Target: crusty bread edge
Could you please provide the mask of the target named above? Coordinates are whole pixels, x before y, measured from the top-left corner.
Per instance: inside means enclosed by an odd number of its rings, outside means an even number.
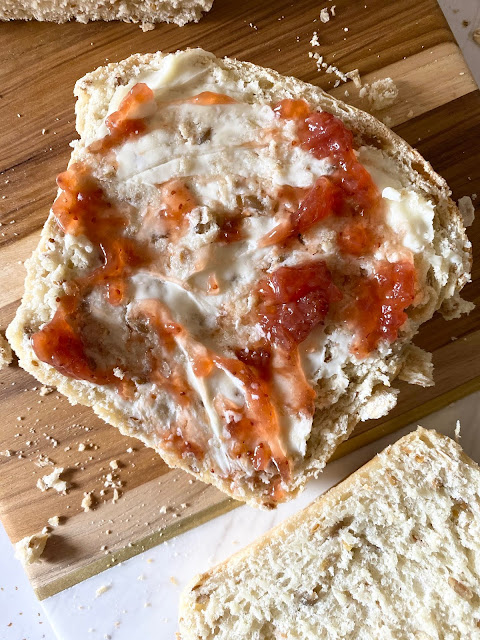
[[[74,3],[61,9],[51,8],[38,6],[26,9],[22,7],[12,8],[6,6],[0,8],[0,21],[23,20],[33,20],[54,22],[59,24],[74,20],[84,24],[90,21],[122,21],[128,23],[139,23],[143,25],[152,25],[159,22],[172,23],[181,26],[191,22],[197,22],[201,19],[204,12],[208,12],[212,8],[213,0],[190,0],[186,3],[176,3],[169,0],[161,0],[159,7],[155,10],[146,6],[132,5],[126,14],[123,6],[113,5],[99,6],[99,3],[90,2],[91,8],[85,1],[80,8]]]

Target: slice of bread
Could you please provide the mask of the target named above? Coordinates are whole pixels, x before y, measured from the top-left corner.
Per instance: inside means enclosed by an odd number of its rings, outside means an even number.
[[[310,505],[222,564],[195,579],[183,593],[180,610],[180,635],[183,640],[311,640],[328,638],[367,640],[383,638],[445,640],[480,638],[480,467],[466,456],[454,441],[435,432],[420,428],[390,446],[359,470]]]
[[[98,20],[110,21],[119,20],[126,22],[140,23],[144,26],[148,26],[158,22],[174,23],[182,27],[189,22],[198,22],[204,13],[211,9],[214,0],[82,0],[78,2],[74,0],[3,0],[0,6],[0,20],[6,21],[13,20],[34,20],[62,23],[73,20],[83,23]]]
[[[23,368],[47,385],[54,385],[72,401],[91,406],[100,417],[157,450],[169,465],[181,467],[238,499],[270,507],[293,496],[318,472],[359,421],[384,415],[397,402],[392,382],[398,377],[423,386],[431,384],[431,357],[410,343],[417,330],[438,309],[450,317],[470,308],[457,294],[469,277],[470,245],[446,184],[420,155],[375,118],[338,101],[316,87],[248,63],[225,59],[197,49],[168,54],[136,55],[88,74],[75,85],[78,140],[74,142],[69,171],[59,177],[59,194],[32,258],[28,262],[24,299],[7,334]]]

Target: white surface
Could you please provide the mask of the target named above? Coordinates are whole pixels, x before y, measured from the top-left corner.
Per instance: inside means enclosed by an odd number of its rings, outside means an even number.
[[[275,513],[260,512],[244,506],[101,574],[42,603],[60,640],[104,640],[110,636],[112,640],[154,640],[173,639],[176,628],[178,597],[182,586],[196,573],[225,558],[286,517],[306,505],[315,497],[369,459],[372,455],[416,426],[412,426],[331,464],[319,480],[311,483],[303,495],[292,503],[280,507]],[[48,624],[18,561],[13,558],[13,550],[0,524],[0,640],[55,640],[54,633]],[[468,454],[480,463],[480,432],[477,427],[480,407],[480,392],[420,421],[423,426],[435,428],[452,436],[457,418],[462,422],[462,445]],[[438,0],[479,85],[480,83],[480,46],[473,42],[472,33],[480,24],[480,2],[476,0]],[[112,585],[107,592],[97,598],[94,593],[101,585]],[[463,20],[471,23],[464,27]]]

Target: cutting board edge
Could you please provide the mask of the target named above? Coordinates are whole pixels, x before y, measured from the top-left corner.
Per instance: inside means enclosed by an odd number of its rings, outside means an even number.
[[[123,562],[160,544],[168,541],[179,535],[184,533],[234,509],[243,504],[230,498],[225,499],[193,515],[187,517],[178,522],[163,529],[155,531],[144,538],[132,543],[132,546],[127,546],[81,567],[69,574],[36,587],[32,584],[35,595],[40,602],[81,582]]]
[[[37,587],[33,586],[36,597],[41,601],[46,599],[137,555],[235,509],[244,504],[229,498],[222,501],[165,529],[156,531],[144,538],[107,556],[100,558],[89,564],[84,565],[72,573]],[[352,437],[340,445],[328,462],[333,462],[359,449],[399,430],[407,425],[428,415],[466,396],[480,390],[480,375],[432,399],[362,433]]]

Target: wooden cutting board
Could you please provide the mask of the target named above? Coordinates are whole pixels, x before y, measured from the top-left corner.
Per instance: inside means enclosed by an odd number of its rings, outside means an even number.
[[[145,34],[135,25],[95,23],[90,25],[72,24],[13,23],[0,25],[2,44],[0,52],[0,165],[0,274],[0,330],[4,330],[12,318],[23,291],[23,262],[33,249],[55,193],[55,175],[66,167],[70,151],[68,143],[75,137],[73,87],[75,80],[95,67],[136,53],[200,46],[219,55],[236,56],[319,85],[350,102],[362,106],[352,82],[332,90],[336,77],[319,73],[308,54],[313,31],[317,31],[321,46],[316,50],[344,72],[358,67],[365,82],[391,75],[399,89],[399,101],[379,115],[430,160],[436,170],[450,182],[454,199],[480,191],[480,96],[435,0],[363,0],[336,0],[336,16],[324,24],[319,19],[320,4],[305,0],[271,2],[215,0],[214,8],[199,24],[180,28],[164,24]],[[237,503],[179,471],[169,470],[156,455],[134,440],[123,437],[83,407],[72,407],[56,393],[42,397],[36,382],[14,364],[0,373],[0,403],[1,410],[0,451],[12,450],[13,456],[0,456],[0,516],[12,542],[42,529],[50,516],[61,515],[63,524],[54,530],[42,561],[27,570],[38,597],[44,598],[164,540],[234,507]],[[362,445],[480,387],[480,312],[448,323],[436,316],[419,334],[417,344],[434,352],[436,387],[424,389],[402,385],[398,406],[386,420],[362,424],[337,455]],[[71,487],[64,497],[52,489],[42,494],[36,487],[37,480],[53,468],[35,466],[41,453],[63,468]],[[121,482],[119,501],[112,503],[113,489],[105,486],[112,459],[119,462],[112,480]],[[480,297],[480,271],[477,265],[464,296],[476,302]],[[81,506],[84,491],[94,491],[96,508],[85,513]],[[475,224],[469,231],[475,249],[480,246],[480,224]]]

